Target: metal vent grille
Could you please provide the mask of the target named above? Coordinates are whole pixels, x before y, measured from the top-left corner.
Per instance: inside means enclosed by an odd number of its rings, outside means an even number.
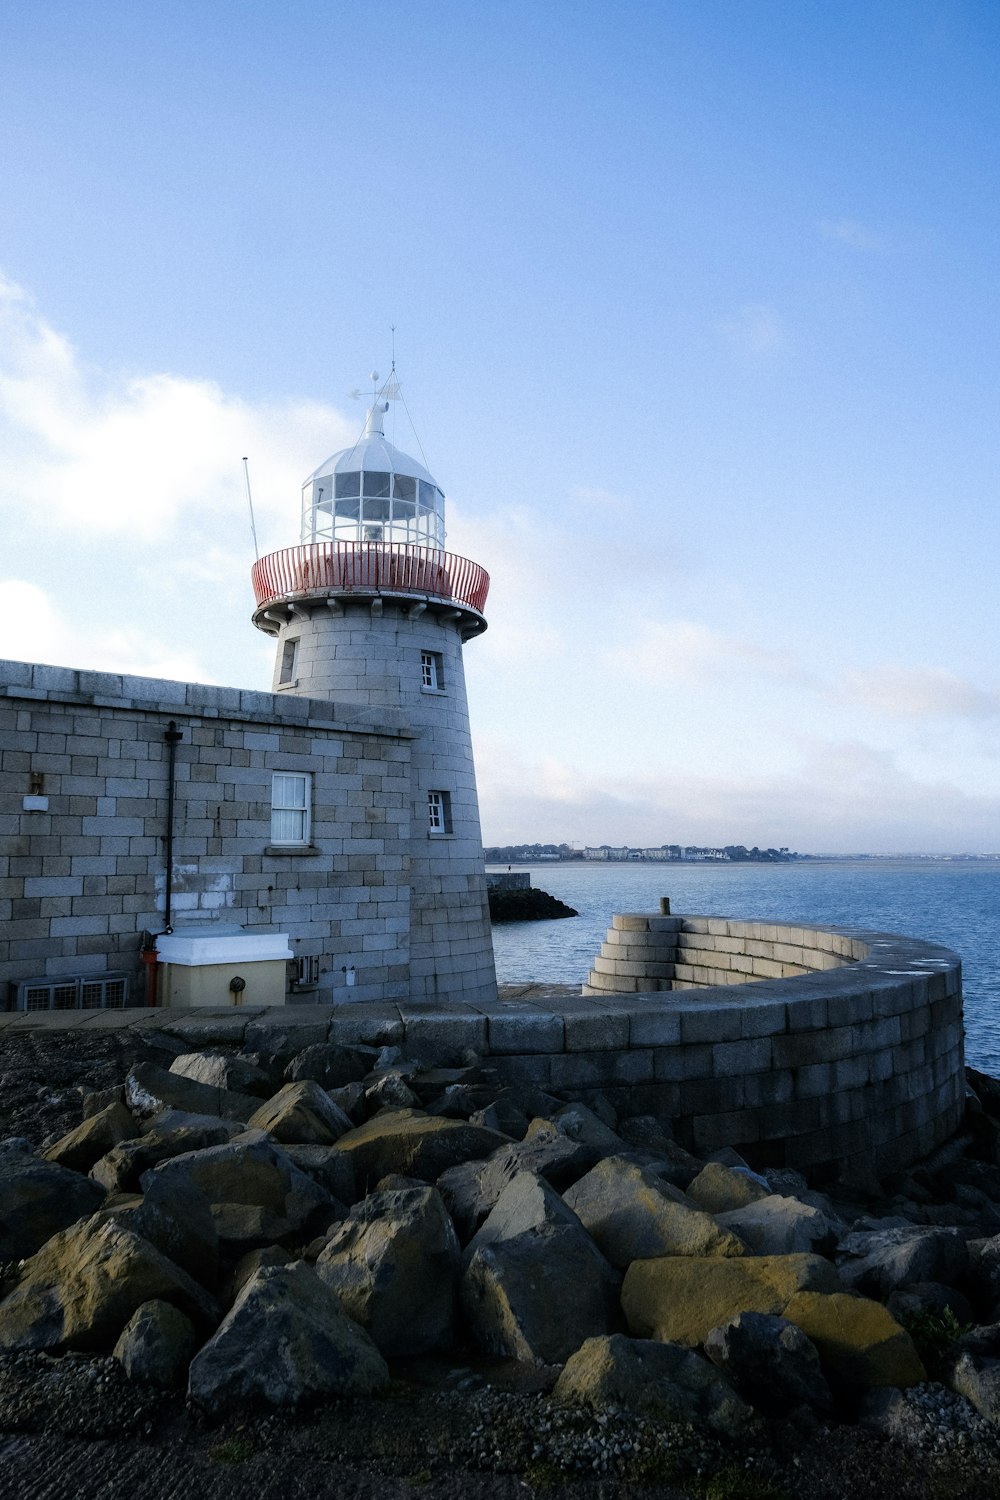
[[[28,1012],[54,1011],[86,1009],[124,1008],[128,1004],[129,988],[129,976],[117,973],[96,976],[92,975],[24,980],[16,984],[15,1009]]]

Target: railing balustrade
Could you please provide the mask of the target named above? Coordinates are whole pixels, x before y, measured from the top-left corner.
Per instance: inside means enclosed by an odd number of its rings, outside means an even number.
[[[299,545],[260,557],[253,569],[252,580],[258,608],[287,596],[315,593],[392,593],[427,596],[470,608],[483,614],[489,587],[489,574],[478,564],[463,557],[432,548],[399,543],[377,544],[330,542]]]

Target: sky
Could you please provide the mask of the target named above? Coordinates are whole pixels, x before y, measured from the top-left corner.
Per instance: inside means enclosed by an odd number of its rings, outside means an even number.
[[[0,657],[269,689],[274,644],[250,625],[252,546],[241,459],[248,454],[261,551],[297,543],[301,480],[358,434],[366,412],[349,394],[395,356],[409,415],[394,405],[386,432],[426,461],[447,495],[447,545],[490,571],[489,630],[465,654],[485,842],[732,843],[837,852],[1000,852],[1000,679],[998,621],[1000,9],[993,0],[738,0],[360,3],[307,0],[158,0],[153,4],[0,0]]]

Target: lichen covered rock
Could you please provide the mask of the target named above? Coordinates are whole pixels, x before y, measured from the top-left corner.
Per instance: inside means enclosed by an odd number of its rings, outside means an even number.
[[[632,1335],[695,1346],[702,1344],[711,1330],[748,1311],[782,1315],[793,1296],[802,1291],[837,1292],[841,1284],[831,1263],[816,1255],[798,1254],[784,1256],[702,1257],[667,1257],[634,1261],[626,1272],[622,1294],[622,1307]]]

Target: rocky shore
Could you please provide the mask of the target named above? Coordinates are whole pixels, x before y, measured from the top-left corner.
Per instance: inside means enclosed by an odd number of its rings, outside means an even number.
[[[0,1042],[0,1470],[6,1494],[49,1500],[65,1496],[365,1496],[650,1495],[720,1500],[1000,1497],[1000,1084],[972,1072],[965,1126],[935,1157],[894,1180],[811,1183],[790,1169],[757,1173],[731,1149],[697,1159],[674,1141],[668,1120],[619,1116],[607,1098],[574,1099],[498,1083],[476,1057],[401,1057],[392,1049],[297,1045],[278,1020],[254,1054],[202,1047],[169,1032],[10,1032]]]
[[[491,887],[488,892],[490,916],[492,923],[546,920],[578,916],[576,910],[544,891],[535,887],[515,888],[511,889]]]

